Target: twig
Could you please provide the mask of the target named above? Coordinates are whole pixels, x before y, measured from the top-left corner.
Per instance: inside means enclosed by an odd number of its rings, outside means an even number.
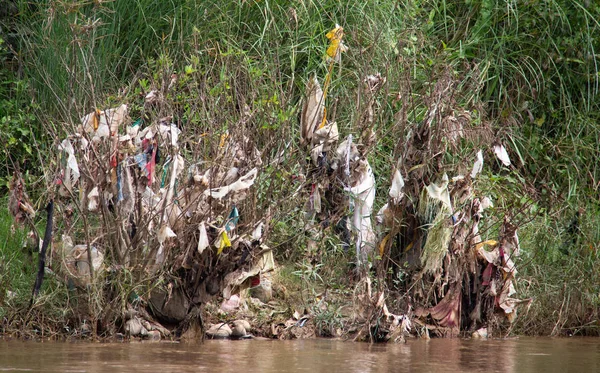
[[[30,310],[32,306],[35,298],[37,296],[42,285],[45,269],[45,264],[46,252],[52,238],[53,215],[54,207],[54,201],[51,199],[46,208],[47,214],[47,220],[44,237],[44,240],[39,254],[38,271],[31,298],[29,308]]]

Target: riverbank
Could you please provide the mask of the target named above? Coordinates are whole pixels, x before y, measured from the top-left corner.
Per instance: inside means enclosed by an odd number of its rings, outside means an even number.
[[[5,142],[0,155],[0,193],[6,196],[0,218],[0,312],[4,333],[33,337],[111,338],[117,335],[160,334],[163,339],[198,338],[213,324],[246,319],[255,333],[271,338],[336,337],[369,341],[400,341],[407,336],[469,336],[485,327],[489,335],[598,335],[600,298],[598,201],[600,119],[597,95],[600,5],[587,2],[558,3],[541,10],[523,2],[514,11],[492,1],[449,4],[444,1],[399,3],[394,1],[341,3],[337,1],[286,3],[176,0],[155,5],[153,1],[136,0],[137,6],[108,2],[4,0],[12,6],[0,7],[0,123]]]

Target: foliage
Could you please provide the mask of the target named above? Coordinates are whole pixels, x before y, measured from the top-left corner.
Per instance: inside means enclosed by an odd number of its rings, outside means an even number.
[[[0,191],[6,191],[10,177],[15,169],[20,169],[28,173],[37,174],[42,170],[39,166],[40,158],[35,149],[42,149],[46,146],[44,134],[37,129],[38,125],[30,95],[29,81],[18,76],[16,66],[18,62],[15,56],[15,46],[8,41],[14,39],[14,30],[16,26],[11,14],[0,14],[0,133],[2,133],[3,145],[0,155]],[[10,12],[9,4],[5,4],[6,10]]]

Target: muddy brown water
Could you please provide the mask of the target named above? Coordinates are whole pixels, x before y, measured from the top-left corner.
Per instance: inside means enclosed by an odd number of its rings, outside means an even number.
[[[118,344],[0,341],[0,371],[31,372],[158,372],[162,373],[173,372],[311,372],[429,372],[600,372],[600,338],[543,339],[521,338],[506,340],[411,340],[401,345],[374,345],[330,340],[278,341],[208,341],[202,344],[156,343],[126,343]]]

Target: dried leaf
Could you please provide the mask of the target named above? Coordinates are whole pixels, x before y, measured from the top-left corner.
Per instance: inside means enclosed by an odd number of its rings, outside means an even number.
[[[388,242],[390,236],[389,232],[383,239],[380,244],[379,247],[379,252],[380,256],[383,256],[387,242]]]

